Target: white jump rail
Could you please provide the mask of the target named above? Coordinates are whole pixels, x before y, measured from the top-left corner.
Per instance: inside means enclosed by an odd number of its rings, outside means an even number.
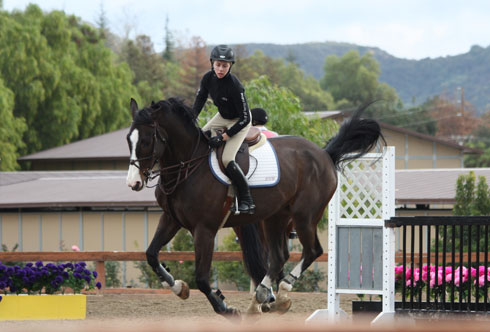
[[[345,168],[343,173],[338,174],[338,187],[328,207],[328,309],[318,309],[305,321],[309,322],[328,321],[337,321],[348,315],[340,308],[340,294],[351,294],[382,295],[383,304],[381,313],[371,323],[388,322],[394,320],[394,314],[395,278],[394,274],[395,260],[395,229],[384,227],[384,221],[390,219],[395,213],[395,150],[392,146],[384,148],[382,153],[370,153],[352,162]]]

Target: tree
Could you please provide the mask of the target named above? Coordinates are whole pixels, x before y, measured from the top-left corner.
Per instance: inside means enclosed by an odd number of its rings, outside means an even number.
[[[127,63],[130,67],[134,75],[133,76],[132,84],[137,87],[138,92],[145,104],[149,104],[152,100],[156,101],[162,99],[162,92],[165,88],[166,76],[166,69],[163,59],[155,53],[152,41],[150,37],[145,35],[138,35],[135,40],[127,40],[123,45],[120,56],[121,60]]]
[[[2,80],[0,78],[0,171],[13,171],[18,169],[17,158],[18,154],[18,150],[24,147],[24,143],[22,141],[22,136],[26,129],[25,121],[21,118],[15,118],[13,114],[14,102],[14,94],[10,89],[6,88]]]
[[[436,136],[444,138],[451,139],[462,142],[466,140],[471,133],[477,128],[479,121],[476,117],[474,108],[467,102],[465,107],[463,107],[459,104],[451,101],[443,96],[432,98],[428,103],[431,115],[437,123],[437,127]]]
[[[253,55],[247,58],[238,57],[236,65],[233,68],[234,73],[243,83],[262,76],[266,76],[270,82],[279,86],[287,88],[293,92],[300,100],[301,106],[304,111],[324,110],[331,109],[335,107],[332,96],[321,88],[318,81],[311,76],[306,75],[302,69],[296,64],[292,62],[285,63],[283,59],[274,59],[266,56],[260,51],[256,51]]]
[[[193,100],[196,93],[199,88],[201,79],[206,72],[210,70],[210,62],[206,43],[199,37],[191,37],[191,40],[189,46],[181,49],[178,58],[183,71],[182,80],[182,86],[184,89],[180,92],[179,96],[188,100]]]
[[[23,13],[17,11],[12,14],[0,11],[0,74],[6,87],[14,93],[14,116],[25,120],[27,127],[23,137],[24,145],[18,153],[30,153],[121,128],[127,125],[130,117],[127,111],[128,100],[138,94],[131,84],[131,72],[126,64],[116,64],[113,53],[104,46],[104,42],[94,28],[82,23],[74,16],[66,16],[62,11],[54,11],[44,14],[37,5],[29,5]]]
[[[175,62],[174,47],[174,43],[172,34],[169,28],[169,19],[168,14],[166,18],[165,32],[165,36],[164,41],[165,45],[165,49],[162,55],[163,59],[168,62]]]
[[[96,24],[99,30],[100,35],[103,40],[107,37],[108,29],[108,21],[106,13],[103,4],[102,0],[100,3],[100,10],[99,15],[96,21]]]
[[[320,82],[321,87],[331,93],[335,102],[347,101],[353,106],[357,106],[375,100],[378,87],[378,79],[380,72],[379,65],[370,52],[361,57],[357,51],[352,50],[340,58],[336,56],[328,56],[325,61],[324,70],[325,74]]]
[[[485,177],[479,175],[477,184],[475,187],[476,179],[475,172],[471,171],[468,174],[459,176],[456,184],[456,202],[453,208],[453,212],[455,216],[486,216],[490,215],[490,194]],[[462,244],[464,252],[468,250],[469,228],[460,226],[454,228],[454,234],[455,242],[452,244],[453,232],[453,228],[448,227],[447,242],[447,251],[452,250],[453,244],[457,251]],[[477,238],[477,227],[471,227],[471,247],[472,251],[476,250]],[[485,236],[479,237],[480,248],[484,248]],[[460,240],[460,234],[463,238],[463,244]],[[441,236],[441,240],[443,240],[442,235]]]

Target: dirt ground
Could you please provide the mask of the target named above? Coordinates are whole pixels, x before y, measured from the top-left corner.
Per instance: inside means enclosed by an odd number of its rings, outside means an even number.
[[[198,291],[192,289],[190,296],[187,300],[181,300],[171,293],[162,291],[155,294],[140,294],[135,289],[134,294],[106,293],[102,295],[87,295],[87,314],[85,320],[47,321],[14,321],[0,322],[0,331],[92,331],[96,330],[105,331],[139,331],[143,330],[174,331],[185,331],[190,330],[201,331],[205,328],[211,331],[229,330],[237,326],[237,322],[231,322],[222,316],[216,315],[205,296]],[[262,324],[272,324],[277,327],[279,323],[287,326],[298,325],[303,326],[306,318],[310,316],[316,309],[327,307],[327,293],[291,293],[292,306],[289,312],[283,315],[273,314],[263,314],[261,318],[256,317],[252,318],[242,317],[241,327],[245,324],[253,324],[255,330]],[[244,314],[252,297],[248,292],[223,291],[227,304],[238,308]],[[351,313],[351,297],[343,299],[341,306],[346,312]]]

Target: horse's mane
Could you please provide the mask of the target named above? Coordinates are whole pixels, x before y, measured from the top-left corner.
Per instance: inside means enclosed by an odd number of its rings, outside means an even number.
[[[156,109],[166,108],[184,120],[184,122],[190,129],[194,130],[198,127],[200,129],[197,124],[197,118],[192,108],[186,105],[182,99],[178,98],[170,98],[166,100],[160,100],[159,102],[152,104],[151,108]]]
[[[137,112],[133,121],[136,125],[141,124],[152,124],[153,122],[152,118],[151,117],[151,110],[147,108],[144,108]]]

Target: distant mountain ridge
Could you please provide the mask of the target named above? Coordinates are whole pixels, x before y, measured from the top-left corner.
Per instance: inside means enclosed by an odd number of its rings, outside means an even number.
[[[463,87],[465,92],[465,99],[475,106],[480,114],[490,108],[490,46],[485,48],[478,46],[473,46],[469,52],[460,55],[416,60],[398,58],[378,48],[362,46],[347,43],[329,42],[317,43],[311,43],[284,45],[251,43],[242,45],[250,56],[257,50],[261,50],[265,55],[275,58],[286,58],[293,56],[297,64],[307,73],[319,80],[324,74],[323,70],[326,57],[330,55],[342,56],[352,49],[357,50],[362,56],[367,52],[371,52],[380,65],[381,72],[380,81],[384,82],[396,89],[399,96],[406,106],[422,104],[429,97],[444,94],[450,97],[459,98],[460,91],[457,87]]]

